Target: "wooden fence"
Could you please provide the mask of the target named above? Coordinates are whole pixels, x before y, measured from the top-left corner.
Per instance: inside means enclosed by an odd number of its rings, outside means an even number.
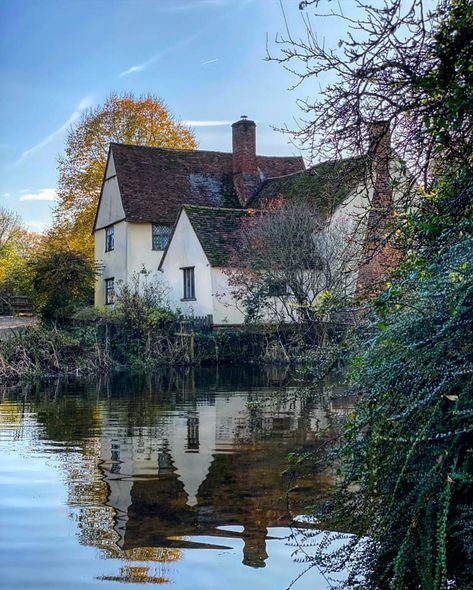
[[[180,323],[181,324],[180,329],[181,332],[192,331],[196,331],[205,332],[213,330],[213,316],[212,314],[204,316],[184,316]]]
[[[33,315],[33,306],[31,301],[28,296],[20,295],[6,295],[0,295],[0,315]]]

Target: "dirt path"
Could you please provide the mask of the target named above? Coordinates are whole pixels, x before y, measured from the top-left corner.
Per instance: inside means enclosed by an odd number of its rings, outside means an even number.
[[[34,317],[6,316],[0,316],[0,339],[3,339],[7,337],[12,334],[12,331],[20,330],[34,325],[38,323],[38,318]]]

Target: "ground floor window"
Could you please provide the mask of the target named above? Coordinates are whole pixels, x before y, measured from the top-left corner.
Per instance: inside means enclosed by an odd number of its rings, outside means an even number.
[[[268,296],[272,297],[276,297],[287,296],[289,293],[289,288],[287,282],[284,280],[273,280],[268,287]]]
[[[194,267],[188,267],[182,268],[183,274],[183,300],[195,299],[195,282]]]
[[[114,282],[114,278],[107,278],[109,279],[105,279],[105,303],[106,305],[110,305],[114,303],[115,295]]]

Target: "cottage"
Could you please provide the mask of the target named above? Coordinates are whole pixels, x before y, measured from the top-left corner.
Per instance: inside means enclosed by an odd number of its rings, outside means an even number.
[[[95,254],[103,269],[95,288],[95,305],[100,306],[112,304],[117,283],[126,282],[144,267],[151,272],[160,271],[161,279],[169,285],[172,306],[186,314],[212,317],[216,325],[242,324],[244,317],[234,304],[225,270],[228,266],[230,253],[237,246],[235,242],[239,225],[252,209],[263,209],[275,198],[301,198],[310,202],[328,219],[353,219],[357,211],[370,205],[376,212],[392,205],[392,196],[388,178],[389,133],[384,125],[374,124],[371,128],[372,140],[377,143],[378,164],[375,181],[366,183],[366,160],[362,157],[321,163],[306,171],[302,157],[270,157],[256,155],[256,124],[243,117],[232,125],[233,151],[229,153],[194,150],[177,150],[111,143],[109,151],[107,165],[94,226]],[[379,272],[378,268],[370,267],[365,273],[365,278]]]
[[[221,208],[239,209],[250,206],[250,202],[265,179],[286,175],[305,169],[302,157],[269,157],[256,155],[256,126],[253,121],[243,118],[233,125],[233,153],[216,152],[197,150],[176,150],[133,145],[111,144],[94,225],[95,255],[103,269],[95,290],[95,305],[101,306],[113,303],[114,290],[118,281],[127,281],[144,266],[151,271],[157,271],[181,208],[184,204]]]
[[[232,297],[227,275],[225,271],[228,266],[230,258],[238,246],[238,230],[243,219],[251,214],[245,209],[217,208],[191,205],[184,205],[181,210],[170,241],[159,266],[170,288],[172,306],[187,315],[204,316],[211,316],[215,325],[232,325],[244,323],[244,316]]]

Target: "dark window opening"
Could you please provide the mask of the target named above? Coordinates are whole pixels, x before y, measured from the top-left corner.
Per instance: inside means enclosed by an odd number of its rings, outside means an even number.
[[[195,284],[194,271],[194,267],[182,268],[183,272],[183,288],[184,294],[183,299],[186,300],[195,299]]]
[[[276,297],[285,296],[289,294],[287,281],[283,280],[274,280],[269,284],[268,289],[268,296],[272,297]]]
[[[113,304],[115,299],[114,278],[107,278],[109,279],[105,279],[105,305],[109,305]]]
[[[199,419],[198,414],[190,413],[187,419],[187,451],[199,451]]]
[[[169,242],[171,234],[171,227],[163,225],[156,224],[152,224],[152,250],[165,250]]]
[[[105,230],[106,234],[105,235],[105,252],[113,251],[114,249],[114,226],[112,225],[113,226],[108,226]]]

